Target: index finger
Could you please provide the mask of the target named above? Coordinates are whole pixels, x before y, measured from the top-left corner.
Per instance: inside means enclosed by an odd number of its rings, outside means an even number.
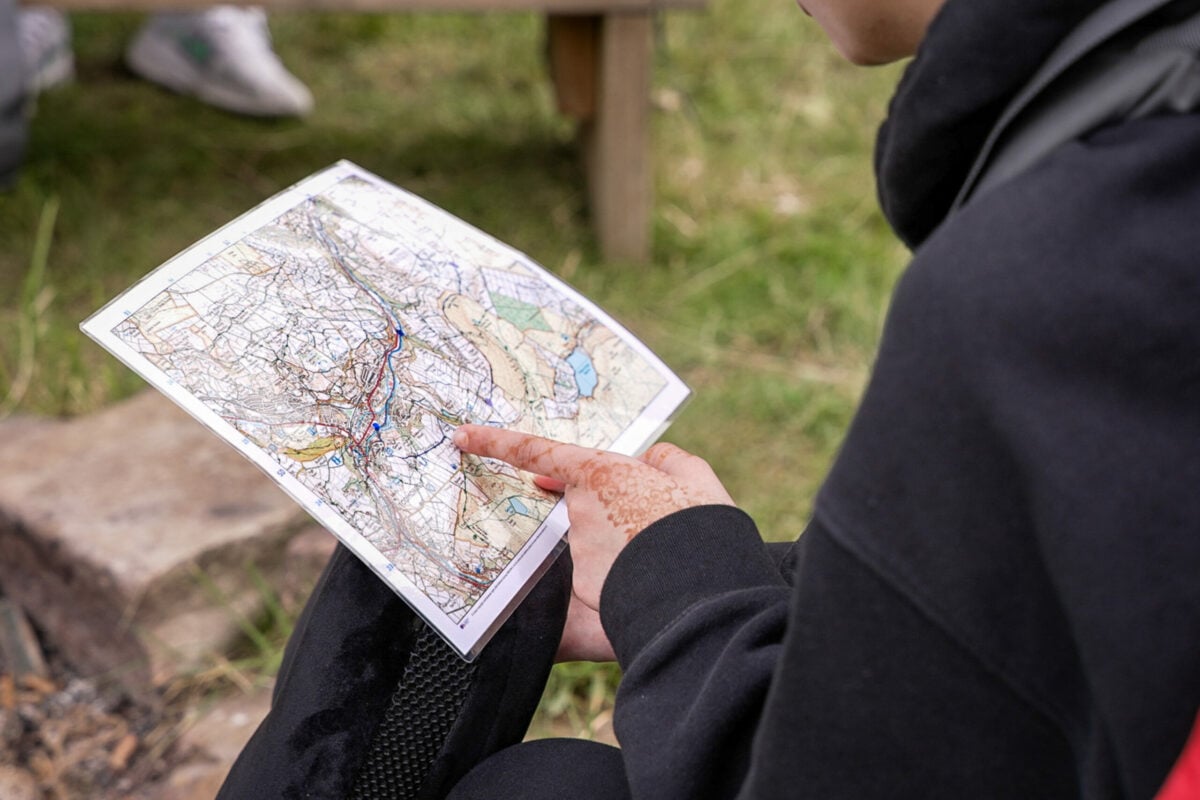
[[[453,442],[464,452],[502,460],[520,469],[557,479],[569,485],[578,485],[587,464],[599,457],[624,458],[615,454],[556,441],[536,436],[498,428],[467,424],[459,427],[453,435]]]

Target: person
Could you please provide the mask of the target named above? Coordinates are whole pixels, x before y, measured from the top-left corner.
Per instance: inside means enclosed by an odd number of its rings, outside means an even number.
[[[505,460],[566,497],[573,576],[558,657],[616,660],[624,670],[613,713],[620,749],[569,740],[518,742],[470,755],[454,779],[407,796],[469,798],[950,798],[1154,798],[1183,750],[1200,705],[1200,468],[1200,225],[1200,119],[1196,97],[1200,4],[1193,0],[801,0],[802,6],[854,63],[880,63],[911,55],[880,130],[875,159],[882,210],[914,254],[895,291],[869,384],[800,538],[782,549],[767,545],[704,460],[665,443],[633,458],[481,426],[461,426],[453,436],[462,452]],[[281,781],[270,735],[252,740],[228,778],[222,797],[285,796],[345,762],[345,753],[307,758],[315,742],[343,741],[358,715],[312,713],[303,736],[275,715],[295,712],[295,685],[284,685],[264,726],[305,766]],[[329,648],[374,669],[390,657],[363,657],[361,627],[343,639],[329,627],[304,631],[290,657],[315,660],[308,691],[333,691],[312,676]],[[319,591],[305,612],[318,621],[341,601]],[[1056,139],[1031,159],[1026,145],[1049,131]],[[548,592],[523,604],[513,619],[546,605]],[[1049,113],[1050,99],[1066,96],[1071,114]],[[1115,23],[1114,33],[1083,49],[1090,34]],[[472,737],[452,734],[443,740],[450,751]],[[1009,137],[994,135],[1016,107]],[[354,797],[402,796],[355,789]],[[978,166],[983,153],[1004,170]],[[476,715],[481,736],[492,721]]]
[[[25,90],[22,72],[23,68],[16,32],[17,7],[14,0],[0,0],[0,191],[7,189],[16,182],[18,170],[24,155],[27,135],[25,123]]]
[[[273,49],[264,10],[257,7],[215,5],[204,9],[153,14],[141,27],[125,51],[125,62],[139,77],[228,111],[249,116],[284,117],[306,116],[313,108],[311,91],[284,66]],[[31,96],[68,81],[75,73],[69,21],[61,11],[47,6],[32,5],[20,9],[17,19],[18,36],[25,67],[27,93]]]

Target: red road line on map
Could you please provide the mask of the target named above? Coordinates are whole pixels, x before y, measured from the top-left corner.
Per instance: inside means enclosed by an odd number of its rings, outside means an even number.
[[[355,447],[360,448],[373,430],[372,426],[377,418],[377,413],[373,406],[373,397],[381,384],[389,363],[391,356],[402,343],[402,336],[397,332],[393,345],[387,350],[388,354],[381,363],[373,386],[367,396],[366,401],[371,414],[371,418],[361,438],[354,440]]]

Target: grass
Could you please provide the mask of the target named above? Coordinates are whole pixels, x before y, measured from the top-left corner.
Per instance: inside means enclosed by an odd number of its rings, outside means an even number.
[[[530,254],[626,322],[697,391],[667,438],[708,458],[769,539],[790,539],[802,530],[815,489],[832,458],[868,372],[889,292],[905,256],[876,210],[870,166],[871,143],[897,71],[856,69],[838,59],[814,25],[786,0],[714,0],[706,11],[660,17],[653,93],[656,194],[653,255],[647,264],[610,263],[600,258],[588,224],[581,170],[570,125],[556,115],[545,72],[542,21],[532,14],[278,15],[271,20],[278,49],[317,97],[317,111],[308,120],[266,122],[234,117],[136,81],[120,65],[120,52],[141,21],[135,15],[75,15],[78,81],[39,98],[21,180],[0,202],[0,414],[85,414],[140,390],[141,381],[79,334],[78,321],[176,251],[279,189],[339,158],[349,158],[427,198]],[[543,708],[595,716],[595,692],[617,680],[612,672],[563,668],[556,675]]]
[[[22,403],[32,383],[36,370],[39,341],[47,332],[46,314],[54,299],[52,290],[45,285],[46,266],[59,204],[54,197],[46,203],[36,229],[32,255],[22,283],[17,310],[15,369],[6,376],[7,391],[0,403],[0,417],[6,416]]]

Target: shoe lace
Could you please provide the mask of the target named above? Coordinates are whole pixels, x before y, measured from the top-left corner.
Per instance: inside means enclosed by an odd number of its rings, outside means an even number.
[[[208,8],[204,13],[205,24],[210,27],[214,34],[244,47],[255,47],[270,46],[271,39],[266,13],[261,7],[247,7],[224,5]]]

